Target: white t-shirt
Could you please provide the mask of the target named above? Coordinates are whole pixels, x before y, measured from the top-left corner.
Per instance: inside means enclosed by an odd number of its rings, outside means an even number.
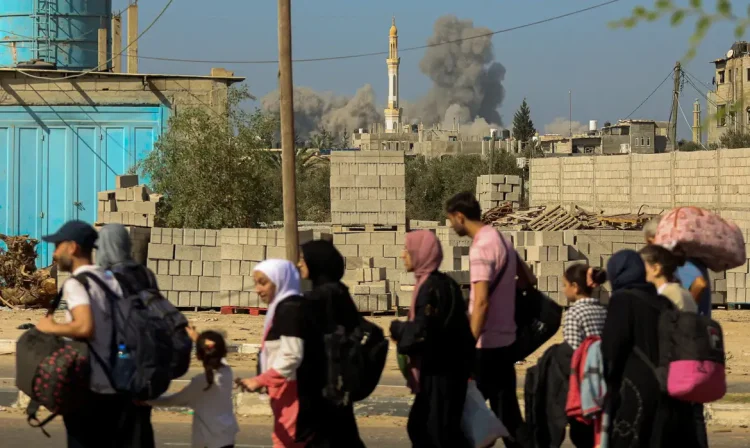
[[[70,278],[63,284],[63,299],[67,304],[67,309],[72,310],[79,306],[89,305],[92,311],[94,326],[94,334],[89,343],[103,361],[108,362],[111,353],[112,323],[110,300],[94,280],[88,279],[89,288],[88,293],[84,286],[74,278]],[[95,356],[91,355],[92,370],[91,377],[91,390],[97,393],[106,394],[111,394],[115,393],[102,366]],[[99,278],[115,293],[122,297],[122,291],[115,277],[108,271],[93,265],[77,268],[71,275],[75,276],[85,273],[94,274]],[[69,323],[72,319],[71,314],[67,311],[66,316]]]

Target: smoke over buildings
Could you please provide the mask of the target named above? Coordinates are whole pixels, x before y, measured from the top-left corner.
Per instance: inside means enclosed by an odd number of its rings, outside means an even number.
[[[446,44],[427,48],[420,62],[420,70],[432,81],[432,86],[424,97],[408,102],[401,99],[405,123],[423,123],[427,126],[440,123],[444,127],[452,127],[454,121],[462,126],[462,133],[486,134],[490,127],[503,124],[498,110],[505,96],[505,90],[502,84],[505,74],[505,68],[495,60],[489,28],[474,27],[472,20],[461,20],[451,14],[439,18],[434,25],[433,34],[427,41],[428,45],[451,42]],[[295,130],[303,137],[322,127],[331,132],[337,133],[383,122],[383,106],[377,106],[372,86],[368,84],[359,89],[353,97],[326,92],[318,92],[306,87],[294,87]],[[279,95],[277,90],[261,99],[261,109],[270,112],[279,112]],[[382,83],[386,87],[385,75]]]
[[[578,121],[571,121],[567,118],[561,117],[556,117],[552,122],[544,126],[544,132],[547,134],[557,134],[567,136],[571,130],[574,135],[588,132],[588,126]]]

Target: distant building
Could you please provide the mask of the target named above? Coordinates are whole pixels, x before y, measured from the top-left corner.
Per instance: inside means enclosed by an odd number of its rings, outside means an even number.
[[[713,83],[715,90],[707,93],[708,100],[707,104],[709,121],[707,138],[709,143],[718,143],[721,137],[728,129],[747,130],[750,125],[750,45],[747,41],[735,42],[724,58],[717,59],[712,62],[715,66],[715,72]]]
[[[620,154],[635,153],[646,154],[666,151],[666,136],[663,135],[662,127],[657,127],[657,122],[650,120],[620,120],[616,124],[602,128],[601,133],[601,148],[603,154]]]

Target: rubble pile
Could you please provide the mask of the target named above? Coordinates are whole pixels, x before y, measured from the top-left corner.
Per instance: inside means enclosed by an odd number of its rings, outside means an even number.
[[[0,305],[10,307],[43,308],[47,307],[57,294],[57,289],[55,280],[51,275],[50,269],[36,269],[35,262],[37,257],[36,248],[39,241],[31,238],[27,235],[17,236],[9,236],[0,234],[0,239],[3,243],[0,247]]]

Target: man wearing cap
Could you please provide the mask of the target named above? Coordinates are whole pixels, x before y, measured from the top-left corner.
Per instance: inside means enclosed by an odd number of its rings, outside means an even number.
[[[65,323],[57,323],[51,315],[42,318],[36,326],[39,331],[57,336],[89,341],[91,348],[101,360],[109,360],[111,352],[112,318],[107,293],[94,280],[88,279],[87,287],[75,278],[71,278],[63,284],[63,299],[67,305]],[[129,403],[116,395],[97,356],[92,356],[91,395],[88,399],[89,404],[76,413],[65,415],[64,420],[67,432],[68,447],[101,447],[115,439],[125,418]],[[69,272],[74,276],[94,276],[99,279],[115,294],[121,297],[122,291],[115,277],[109,272],[94,265],[92,261],[92,254],[98,235],[93,226],[81,221],[69,221],[62,226],[57,233],[43,237],[43,241],[55,244],[54,260],[60,272]]]

